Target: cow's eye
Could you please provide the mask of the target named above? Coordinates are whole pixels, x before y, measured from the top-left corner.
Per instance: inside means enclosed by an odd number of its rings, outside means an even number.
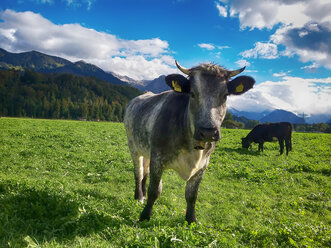
[[[190,92],[190,94],[191,98],[195,98],[196,96],[194,92]]]

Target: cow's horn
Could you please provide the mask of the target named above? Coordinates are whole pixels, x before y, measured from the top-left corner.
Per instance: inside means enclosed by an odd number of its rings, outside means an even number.
[[[229,76],[232,77],[233,77],[239,74],[243,71],[245,70],[246,66],[245,66],[241,68],[236,70],[230,71],[229,72]]]
[[[188,75],[190,74],[190,70],[179,65],[180,64],[176,61],[178,60],[175,60],[176,65],[179,70],[185,74]]]

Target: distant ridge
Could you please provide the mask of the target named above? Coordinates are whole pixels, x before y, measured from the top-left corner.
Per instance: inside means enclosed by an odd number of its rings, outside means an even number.
[[[293,113],[291,112],[279,109],[272,111],[271,113],[261,119],[260,120],[261,123],[272,122],[289,122],[293,124],[304,124],[305,122],[303,118],[299,117]]]
[[[162,75],[152,80],[135,80],[124,75],[124,76],[111,72],[106,72],[97,66],[86,62],[82,60],[73,63],[63,58],[45,54],[40,52],[34,51],[18,53],[12,53],[0,48],[0,69],[9,69],[13,68],[22,70],[26,68],[43,73],[68,73],[80,76],[91,76],[114,84],[125,85],[129,85],[143,91],[151,91],[154,93],[159,93],[170,89],[165,82],[165,76]]]
[[[38,72],[47,73],[68,73],[80,76],[91,76],[114,84],[125,85],[129,84],[125,82],[116,77],[111,73],[105,72],[100,68],[92,64],[87,63],[83,61],[80,61],[73,63],[68,60],[58,57],[49,55],[35,51],[26,52],[18,53],[11,53],[1,48],[0,49],[0,69],[9,69],[13,68],[18,69],[22,69],[27,68]]]

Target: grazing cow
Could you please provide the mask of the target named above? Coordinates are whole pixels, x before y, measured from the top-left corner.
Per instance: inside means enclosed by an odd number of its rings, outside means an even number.
[[[284,147],[284,141],[285,139],[286,152],[286,156],[292,148],[291,137],[292,129],[292,125],[288,122],[279,122],[281,123],[276,123],[260,124],[254,127],[250,133],[244,138],[242,138],[242,148],[249,148],[252,142],[259,143],[259,151],[263,151],[263,146],[264,142],[272,142],[273,138],[277,138],[279,142],[280,148],[280,155],[284,154],[283,153]]]
[[[203,64],[190,69],[183,68],[176,62],[177,68],[189,77],[176,74],[168,75],[164,80],[173,89],[159,94],[154,94],[149,92],[135,98],[127,105],[124,120],[129,147],[134,165],[135,183],[135,198],[143,202],[146,196],[146,180],[150,173],[147,203],[140,216],[140,221],[149,220],[152,214],[152,208],[162,189],[161,175],[165,169],[174,169],[180,177],[187,181],[186,185],[185,196],[187,202],[186,221],[190,223],[196,221],[195,212],[195,203],[197,198],[198,188],[203,175],[209,162],[209,158],[215,147],[216,142],[221,139],[220,127],[226,112],[226,100],[228,95],[239,95],[252,88],[255,82],[253,78],[246,76],[241,76],[231,80],[229,79],[243,71],[246,67],[233,71],[229,71],[215,64]]]

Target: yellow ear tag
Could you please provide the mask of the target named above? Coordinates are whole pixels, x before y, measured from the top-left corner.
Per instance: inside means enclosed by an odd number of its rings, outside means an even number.
[[[236,87],[236,91],[234,92],[238,93],[242,92],[244,90],[244,86],[243,83],[241,83]]]
[[[182,92],[181,86],[177,83],[179,82],[173,80],[172,82],[172,86],[175,91],[178,92]]]

